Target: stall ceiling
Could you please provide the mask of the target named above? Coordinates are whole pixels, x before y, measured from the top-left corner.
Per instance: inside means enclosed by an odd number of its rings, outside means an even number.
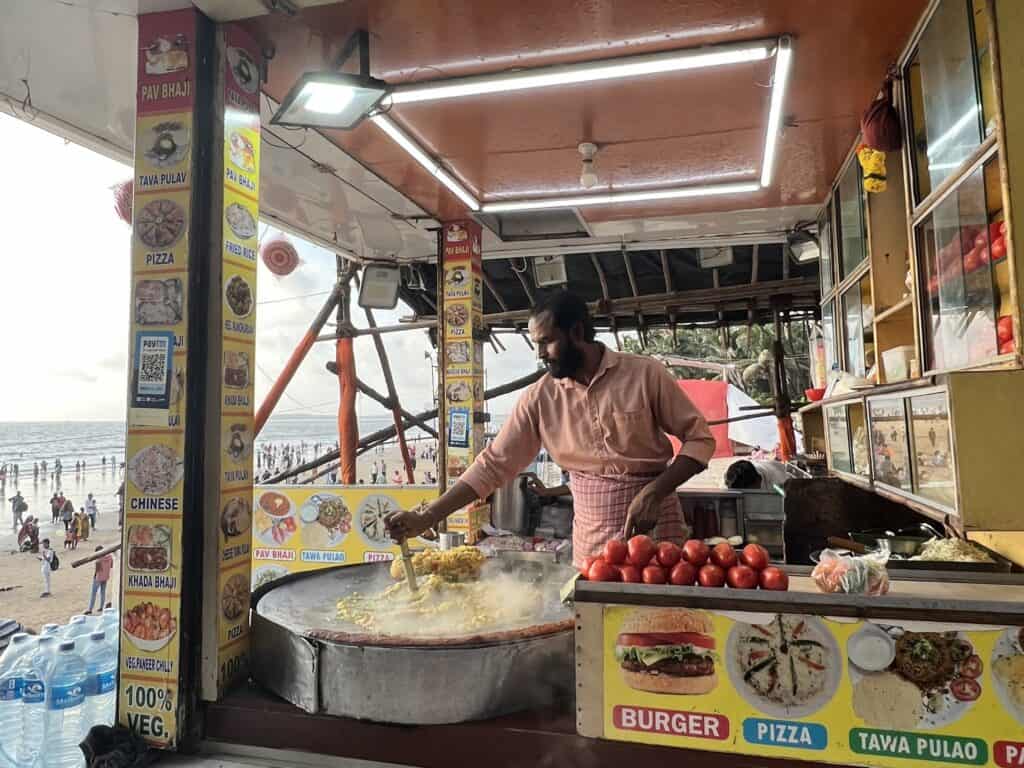
[[[927,5],[927,0],[845,0],[829,3],[812,0],[694,0],[686,3],[621,0],[555,3],[545,0],[351,0],[303,10],[297,16],[265,15],[246,22],[259,38],[276,49],[265,91],[280,100],[302,72],[327,68],[350,34],[361,27],[370,33],[372,74],[394,84],[791,34],[794,48],[793,68],[785,106],[787,119],[773,185],[758,192],[711,198],[580,209],[586,223],[819,204],[857,134],[860,113],[868,105]],[[597,171],[603,183],[617,189],[757,178],[761,165],[772,61],[619,81],[394,107],[391,114],[484,201],[580,191],[578,144],[583,140],[598,143]],[[328,132],[329,138],[437,217],[445,220],[467,214],[461,203],[368,122],[351,132]]]

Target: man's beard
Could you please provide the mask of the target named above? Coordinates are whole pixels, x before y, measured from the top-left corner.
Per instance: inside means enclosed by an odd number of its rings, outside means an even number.
[[[579,371],[583,364],[584,358],[582,351],[579,347],[573,344],[569,344],[564,347],[558,359],[547,359],[546,365],[551,376],[556,379],[562,379],[572,377]]]

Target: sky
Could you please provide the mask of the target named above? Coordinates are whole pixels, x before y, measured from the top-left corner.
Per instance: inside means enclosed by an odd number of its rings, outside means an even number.
[[[5,239],[0,265],[0,351],[0,421],[123,420],[125,414],[130,303],[130,228],[114,212],[111,187],[133,175],[128,167],[9,116],[0,114],[0,160],[4,181],[0,187]],[[260,263],[257,291],[256,395],[259,403],[331,289],[335,270],[334,253],[292,237],[303,261],[289,277],[277,278]],[[425,355],[433,351],[425,331],[407,331],[384,336],[400,398],[405,408],[415,413],[433,406],[432,367]],[[334,355],[331,343],[316,344],[276,408],[276,413],[333,414],[337,404],[337,380],[323,367]],[[487,348],[486,386],[493,387],[530,372],[535,366],[534,354],[521,339],[501,337],[508,351],[495,355]],[[383,377],[370,338],[356,340],[357,375],[371,386],[384,392]],[[376,312],[378,325],[394,324],[410,311],[401,304],[394,312]],[[509,395],[487,404],[492,415],[508,413],[517,395]],[[379,405],[360,396],[359,413],[364,416],[386,414]],[[354,306],[355,325],[364,325],[362,311]],[[261,224],[261,236],[270,237],[277,232]]]

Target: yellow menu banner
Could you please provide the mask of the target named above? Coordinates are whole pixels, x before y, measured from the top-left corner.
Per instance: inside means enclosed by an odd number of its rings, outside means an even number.
[[[270,485],[256,487],[253,495],[251,542],[253,557],[252,585],[254,589],[288,574],[317,570],[325,567],[392,560],[401,555],[398,546],[390,540],[384,526],[383,517],[391,511],[410,508],[438,497],[437,486],[356,486]],[[411,546],[416,549],[418,542],[412,541]]]
[[[1024,758],[1024,700],[1019,689],[1024,679],[1024,631],[1016,627],[957,627],[920,622],[897,624],[785,614],[722,613],[688,609],[606,606],[603,620],[604,736],[609,739],[730,753],[882,767],[933,765],[1018,766]]]

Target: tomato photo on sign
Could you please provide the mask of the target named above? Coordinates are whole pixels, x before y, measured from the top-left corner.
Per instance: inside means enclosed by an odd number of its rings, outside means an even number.
[[[960,677],[953,680],[950,684],[950,691],[957,700],[965,702],[971,702],[977,700],[981,693],[981,686],[976,680],[964,677]]]

